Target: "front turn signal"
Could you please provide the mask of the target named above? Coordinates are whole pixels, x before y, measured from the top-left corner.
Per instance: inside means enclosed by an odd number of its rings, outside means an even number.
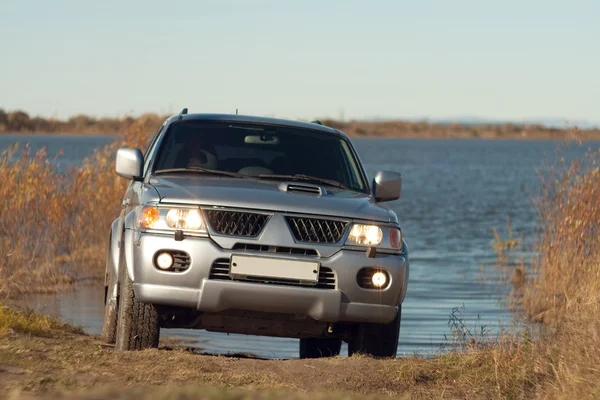
[[[153,228],[156,223],[158,222],[159,218],[159,210],[155,207],[144,207],[141,213],[139,223],[141,227],[146,228]]]

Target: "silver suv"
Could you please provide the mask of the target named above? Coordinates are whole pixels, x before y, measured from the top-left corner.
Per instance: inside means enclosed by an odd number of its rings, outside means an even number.
[[[408,252],[395,213],[381,203],[400,198],[402,181],[399,173],[377,172],[371,184],[348,137],[338,130],[315,123],[235,115],[188,114],[187,109],[167,119],[155,135],[144,156],[139,149],[122,148],[117,151],[116,174],[130,180],[120,215],[111,226],[105,281],[105,311],[103,337],[120,351],[157,347],[161,328],[185,328],[234,333],[299,338],[302,359],[339,355],[343,339],[348,343],[349,354],[362,353],[378,357],[394,357],[397,351],[402,303],[406,295],[408,276]]]

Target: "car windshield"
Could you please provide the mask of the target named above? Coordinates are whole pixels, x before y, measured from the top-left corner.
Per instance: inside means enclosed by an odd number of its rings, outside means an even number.
[[[173,123],[165,134],[153,168],[154,173],[176,169],[184,173],[186,169],[221,171],[240,174],[258,179],[277,179],[277,175],[281,175],[281,180],[296,180],[310,182],[307,177],[314,178],[314,183],[326,184],[329,180],[335,186],[365,192],[367,186],[359,167],[355,156],[347,140],[336,135],[296,128],[265,125],[198,121],[183,121]]]

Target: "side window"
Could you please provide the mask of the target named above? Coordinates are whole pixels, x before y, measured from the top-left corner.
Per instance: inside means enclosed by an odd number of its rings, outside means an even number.
[[[155,153],[156,152],[158,139],[160,136],[164,127],[164,125],[162,125],[157,132],[149,146],[144,155],[144,162],[143,175],[145,176],[149,167],[151,161]]]

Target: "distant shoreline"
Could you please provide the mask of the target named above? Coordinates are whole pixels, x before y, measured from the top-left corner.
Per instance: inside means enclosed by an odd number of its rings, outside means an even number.
[[[535,125],[509,123],[499,124],[479,124],[437,123],[396,120],[382,121],[342,121],[323,118],[322,123],[342,131],[351,137],[425,139],[469,139],[558,140],[600,140],[600,129],[557,128]],[[55,136],[72,135],[90,136],[95,135],[116,135],[125,134],[134,122],[143,122],[150,131],[154,132],[168,116],[155,114],[145,114],[138,117],[108,118],[97,118],[84,115],[78,115],[64,120],[39,117],[31,117],[23,111],[5,111],[0,108],[0,135],[27,135],[31,134]]]

